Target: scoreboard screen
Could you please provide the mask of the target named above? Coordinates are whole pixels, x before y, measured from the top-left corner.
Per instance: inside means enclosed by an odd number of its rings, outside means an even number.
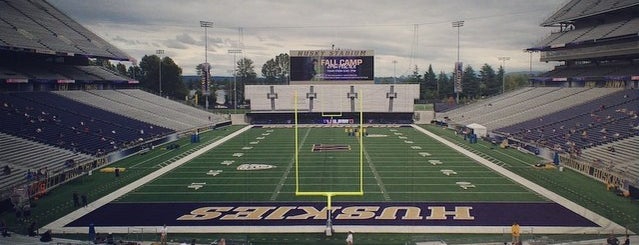
[[[336,83],[359,82],[374,82],[374,58],[372,50],[293,50],[290,55],[290,61],[291,83]]]

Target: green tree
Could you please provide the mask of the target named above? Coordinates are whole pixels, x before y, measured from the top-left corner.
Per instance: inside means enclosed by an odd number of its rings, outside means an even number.
[[[499,94],[501,87],[500,88],[501,83],[497,80],[495,72],[491,66],[485,63],[481,68],[479,72],[480,90],[480,96],[490,96]]]
[[[421,80],[421,76],[422,77],[419,73],[419,69],[417,65],[415,65],[413,71],[413,73],[407,78],[406,82],[412,84],[420,84]]]
[[[174,63],[174,62],[170,57],[166,56],[161,61],[162,81],[161,79],[162,87],[162,95],[182,99],[189,93],[181,79],[182,69]],[[141,77],[139,79],[141,87],[146,88],[147,90],[159,93],[160,59],[157,55],[145,55],[140,62]]]
[[[450,78],[445,72],[441,71],[439,75],[437,80],[439,88],[439,90],[438,88],[439,94],[438,98],[441,99],[445,99],[451,96],[454,96],[454,85],[451,79]]]
[[[125,65],[121,63],[118,63],[116,66],[116,70],[118,74],[125,76],[127,76],[127,69]]]
[[[506,91],[510,91],[523,87],[529,86],[530,84],[529,79],[530,81],[530,75],[528,74],[512,74],[507,76],[506,77]]]
[[[290,63],[290,59],[289,55],[285,53],[281,53],[273,59],[268,60],[262,67],[262,75],[264,76],[266,83],[275,84],[288,84],[288,78],[290,73],[290,69],[289,65]]]
[[[127,76],[135,80],[139,80],[143,75],[141,68],[138,66],[130,66],[129,68],[128,66],[127,73],[126,71]]]
[[[236,88],[235,94],[237,103],[240,104],[244,101],[244,84],[256,84],[257,80],[257,75],[254,69],[253,60],[246,58],[241,58],[237,63],[237,84],[234,85],[234,88]]]
[[[430,100],[435,99],[437,96],[437,80],[436,75],[433,70],[431,65],[429,65],[428,70],[424,75],[424,79],[420,82],[420,97],[421,99]]]
[[[262,67],[262,75],[265,79],[266,83],[275,83],[278,71],[277,70],[277,65],[274,59],[269,59],[271,60],[266,61],[264,65]]]
[[[277,70],[276,79],[277,79],[279,84],[288,84],[288,79],[290,75],[290,58],[288,54],[284,53],[280,53],[279,55],[275,57],[275,62],[277,66]]]
[[[468,99],[474,99],[478,97],[479,93],[479,80],[476,75],[474,70],[469,64],[464,70],[462,77],[462,87],[463,95]]]

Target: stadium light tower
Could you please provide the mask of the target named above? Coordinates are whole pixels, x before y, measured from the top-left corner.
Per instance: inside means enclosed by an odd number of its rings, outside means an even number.
[[[394,71],[393,78],[393,82],[395,85],[397,81],[396,80],[396,66],[397,62],[398,61],[394,60],[392,62],[394,65]]]
[[[460,27],[463,27],[464,23],[463,19],[458,21],[456,21],[452,22],[452,26],[453,28],[457,28],[457,63],[455,64],[459,63],[460,59]],[[456,91],[456,103],[459,103],[459,91]],[[457,77],[456,79],[458,79]]]
[[[231,49],[227,51],[229,54],[233,54],[234,60],[233,66],[234,84],[234,90],[233,94],[234,100],[234,113],[237,113],[237,65],[236,58],[237,54],[241,54],[243,50],[239,49]]]
[[[213,22],[207,21],[200,21],[200,26],[204,28],[205,34],[205,61],[206,67],[204,68],[208,71],[204,71],[205,75],[205,84],[206,88],[204,89],[207,91],[202,91],[205,95],[205,109],[208,110],[209,106],[209,93],[210,95],[209,88],[209,84],[210,74],[208,74],[208,72],[210,68],[210,66],[208,66],[208,40],[207,29],[213,26]]]
[[[505,75],[506,77],[505,62],[508,60],[510,60],[510,57],[509,57],[501,56],[503,57],[498,57],[498,60],[501,61],[502,61],[502,67],[504,71],[504,74],[502,76],[502,93],[505,93]]]
[[[162,95],[162,60],[162,55],[164,54],[164,50],[160,49],[155,51],[159,58],[159,93],[161,97]]]

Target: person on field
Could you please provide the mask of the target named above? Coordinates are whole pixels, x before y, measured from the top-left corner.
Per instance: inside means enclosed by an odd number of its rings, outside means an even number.
[[[349,245],[353,245],[353,232],[351,231],[349,231],[346,239],[346,244]]]
[[[514,222],[512,226],[511,225],[512,240],[512,244],[518,244],[520,241],[520,227],[518,223]]]

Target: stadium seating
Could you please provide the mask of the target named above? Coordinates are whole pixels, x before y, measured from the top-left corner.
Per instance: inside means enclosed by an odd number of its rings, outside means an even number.
[[[611,64],[599,65],[591,64],[575,66],[567,67],[569,66],[558,66],[553,70],[539,75],[538,77],[563,78],[568,78],[577,79],[587,77],[619,76],[628,76],[628,74],[638,74],[639,69],[639,65],[633,64],[616,64]]]
[[[24,138],[92,155],[110,152],[142,139],[146,140],[171,133],[171,130],[132,119],[69,100],[48,92],[29,92],[27,93],[6,93],[0,94],[0,99],[2,103],[2,110],[3,132]]]
[[[25,1],[20,1],[12,0],[10,1],[1,1],[0,6],[3,10],[3,14],[0,18],[0,43],[16,48],[31,49],[41,53],[48,53],[53,54],[57,53],[82,54],[94,57],[103,57],[121,60],[129,60],[128,55],[116,48],[65,15],[45,1],[41,0]]]
[[[171,100],[161,99],[157,96],[143,91],[138,89],[123,89],[117,91],[146,102],[156,104],[164,108],[166,108],[186,114],[192,118],[196,118],[200,122],[205,124],[213,122],[214,123],[218,123],[228,121],[228,117],[225,115],[209,113],[209,112],[189,106],[185,106],[184,104]],[[208,120],[209,115],[211,118],[210,122],[203,122],[203,120]]]
[[[205,127],[228,120],[215,114],[194,110],[189,106],[181,104],[153,95],[141,91],[132,93],[142,96],[151,96],[145,99],[141,99],[124,93],[113,90],[96,90],[92,91],[56,91],[55,93],[65,97],[115,113],[156,125],[179,131],[191,130],[200,127]],[[208,120],[210,115],[211,121]]]
[[[450,122],[457,124],[464,125],[472,123],[478,123],[487,127],[489,131],[501,131],[511,125],[536,120],[540,117],[544,118],[548,115],[597,98],[611,94],[620,90],[619,89],[607,88],[599,88],[593,89],[583,88],[569,88],[543,87],[532,89],[528,88],[510,95],[505,95],[489,100],[463,107],[444,113],[437,115],[437,119],[441,120],[448,116]]]
[[[579,1],[572,1],[565,5],[542,23],[545,26],[564,21],[580,17],[581,16],[589,16],[597,14],[602,13],[626,6],[636,4],[636,1],[622,0],[600,1],[602,0],[581,0]]]
[[[0,191],[4,191],[18,184],[27,183],[26,175],[28,170],[35,171],[46,168],[48,172],[54,173],[69,167],[65,165],[66,161],[72,159],[77,163],[88,161],[94,158],[89,155],[31,141],[0,133],[0,148],[4,149],[0,152],[0,167],[9,166],[12,172],[8,175],[0,178]],[[37,151],[40,154],[32,154]]]
[[[639,94],[633,90],[621,90],[560,111],[498,129],[494,131],[520,139],[525,142],[536,142],[551,148],[560,148],[564,150],[571,148],[567,144],[580,149],[638,135],[639,131],[633,128],[639,125],[636,115],[638,109]]]
[[[601,167],[606,167],[612,171],[620,172],[624,174],[628,175],[629,179],[639,179],[639,150],[639,136],[635,136],[627,139],[612,142],[596,147],[594,147],[583,150],[581,157],[594,164],[601,164],[606,166],[598,166]]]

